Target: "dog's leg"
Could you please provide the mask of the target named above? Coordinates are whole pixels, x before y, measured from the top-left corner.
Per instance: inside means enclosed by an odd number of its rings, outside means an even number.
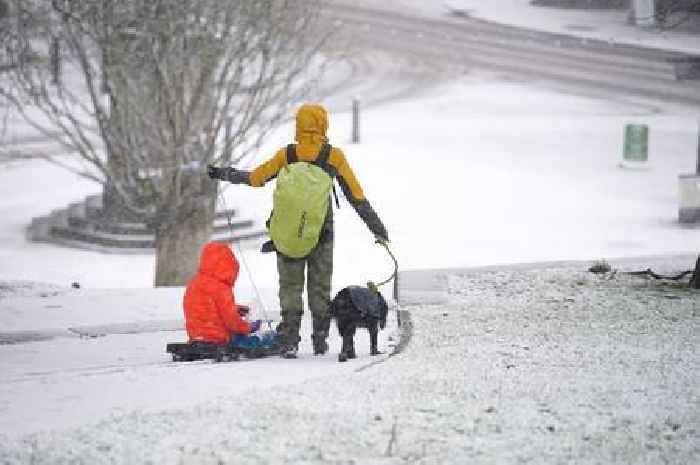
[[[357,357],[356,356],[354,348],[354,343],[355,325],[352,321],[345,320],[342,325],[343,327],[341,334],[343,339],[341,352],[338,358],[339,362],[343,362]]]
[[[347,349],[348,329],[349,331],[348,324],[348,320],[345,318],[338,318],[337,323],[339,332],[342,338],[342,343],[341,352],[339,353],[338,360],[340,362],[344,362],[348,360],[346,349]]]
[[[378,349],[378,330],[377,321],[373,321],[368,324],[368,329],[370,337],[370,354],[371,356],[382,354]]]
[[[350,354],[352,342],[352,336],[346,335],[343,336],[342,349],[338,359],[340,362],[344,362],[353,357],[350,357]]]
[[[356,354],[354,346],[354,338],[356,331],[356,325],[353,321],[350,326],[348,333],[349,333],[347,355],[349,359],[353,359],[356,358]]]

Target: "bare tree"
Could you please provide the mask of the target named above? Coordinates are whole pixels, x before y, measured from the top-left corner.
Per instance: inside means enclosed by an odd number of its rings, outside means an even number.
[[[0,45],[14,65],[0,76],[0,97],[37,130],[59,142],[68,152],[76,152],[84,163],[80,170],[47,153],[41,155],[103,185],[106,198],[113,200],[115,214],[125,214],[154,226],[156,237],[156,285],[181,285],[196,268],[200,247],[210,236],[216,201],[216,184],[207,178],[204,168],[207,163],[236,164],[248,157],[312,84],[310,69],[319,69],[318,51],[327,36],[319,21],[320,1],[266,0],[55,0],[48,2],[9,0],[18,19],[5,23]]]

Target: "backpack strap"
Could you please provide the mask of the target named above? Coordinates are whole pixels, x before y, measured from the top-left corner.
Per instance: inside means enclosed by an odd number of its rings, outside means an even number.
[[[325,143],[321,149],[314,163],[321,168],[332,177],[332,181],[335,177],[332,175],[331,168],[329,164],[329,158],[331,153],[332,147],[329,143]],[[333,182],[332,187],[332,191],[336,206],[339,210],[340,206],[337,193],[335,188],[335,184]]]
[[[333,182],[332,187],[332,191],[336,206],[337,209],[340,209],[340,206],[338,196],[335,188],[335,184]]]
[[[298,158],[296,152],[296,148],[295,144],[289,144],[286,149],[286,153],[287,163],[289,165],[298,161]]]
[[[318,154],[314,163],[325,171],[330,174],[329,164],[328,163],[331,152],[332,146],[326,142],[322,147]]]

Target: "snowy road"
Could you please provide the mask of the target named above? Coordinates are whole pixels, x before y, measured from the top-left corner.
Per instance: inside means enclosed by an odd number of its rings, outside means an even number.
[[[541,81],[585,93],[618,98],[624,96],[678,103],[696,107],[700,106],[700,81],[676,81],[672,64],[667,59],[684,55],[676,52],[640,48],[608,41],[582,39],[566,35],[540,32],[506,26],[465,17],[450,17],[445,9],[442,18],[428,18],[395,11],[336,2],[327,14],[351,35],[355,44],[363,43],[368,48],[393,52],[398,56],[411,56],[425,68],[444,69],[469,73],[487,70],[496,74],[496,79]]]

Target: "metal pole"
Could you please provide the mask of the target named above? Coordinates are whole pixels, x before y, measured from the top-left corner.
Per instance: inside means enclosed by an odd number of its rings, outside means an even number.
[[[352,143],[359,143],[360,139],[359,132],[359,101],[356,97],[353,101],[353,116],[352,139]]]
[[[54,37],[51,44],[50,51],[50,60],[52,76],[52,84],[58,86],[61,81],[61,59],[60,42],[58,38]]]
[[[698,126],[697,137],[698,141],[697,148],[697,154],[696,173],[699,177],[700,175],[700,119],[698,119]]]

